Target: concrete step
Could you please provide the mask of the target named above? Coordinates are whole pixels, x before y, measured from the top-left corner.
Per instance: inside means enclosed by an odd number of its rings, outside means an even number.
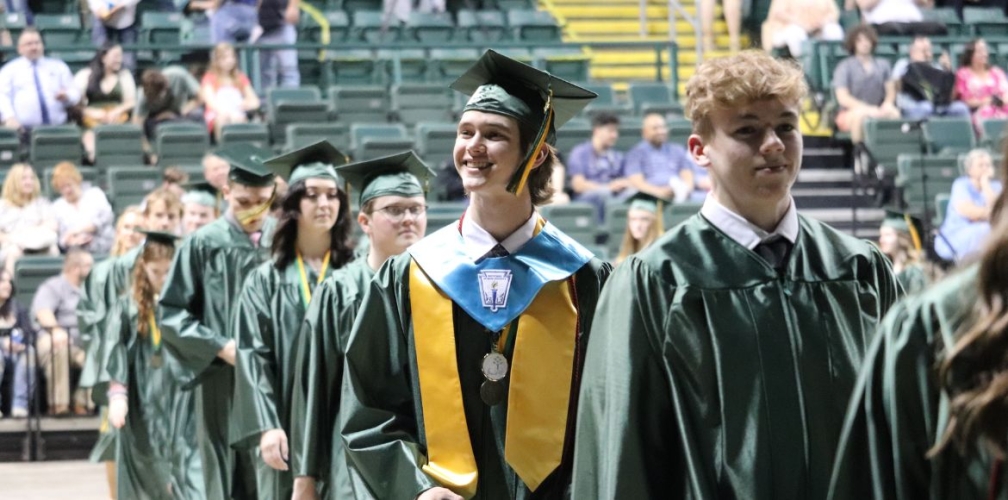
[[[86,459],[98,438],[98,429],[100,425],[100,418],[95,415],[85,417],[42,417],[39,422],[44,445],[42,450],[45,460]],[[27,419],[0,419],[0,462],[21,461],[24,457],[24,444],[27,428]]]

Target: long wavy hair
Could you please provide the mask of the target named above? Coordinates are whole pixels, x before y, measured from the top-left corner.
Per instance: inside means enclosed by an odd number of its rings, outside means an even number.
[[[90,73],[87,84],[86,93],[92,95],[99,95],[103,93],[100,85],[105,73],[104,57],[112,50],[117,47],[121,49],[119,44],[112,42],[107,42],[96,51],[93,58],[89,63]]]
[[[282,270],[296,258],[296,245],[298,229],[298,221],[301,217],[300,208],[300,203],[307,192],[305,181],[302,180],[290,186],[280,205],[281,213],[274,236],[271,250],[274,258],[275,269]],[[330,232],[330,269],[337,269],[349,262],[353,256],[354,246],[351,239],[352,227],[348,197],[344,189],[338,189],[339,209],[337,215],[337,220]]]
[[[631,255],[635,254],[648,247],[662,235],[663,227],[662,207],[660,203],[657,211],[656,211],[654,220],[643,238],[639,240],[635,239],[630,231],[629,220],[623,236],[619,252],[613,264],[620,263]]]
[[[7,174],[2,187],[2,198],[11,204],[18,207],[22,207],[32,202],[41,195],[41,185],[37,175],[30,165],[23,163],[18,163],[13,165]],[[27,196],[21,191],[21,181],[23,175],[31,175],[34,179],[34,188],[31,195]]]
[[[149,323],[147,319],[155,306],[156,296],[158,292],[148,278],[145,268],[146,264],[152,262],[172,259],[175,251],[174,245],[164,243],[148,238],[141,253],[134,266],[132,286],[132,295],[138,307],[138,333],[144,338],[149,332]]]
[[[941,387],[950,397],[949,420],[941,438],[929,453],[934,456],[952,446],[962,455],[981,445],[998,457],[1005,457],[1008,432],[1008,217],[1001,217],[1008,195],[1008,189],[999,194],[991,213],[992,229],[980,258],[977,276],[977,299],[967,320],[956,334],[956,341],[938,363],[938,380]],[[1000,179],[1008,179],[1008,162],[1002,161]]]

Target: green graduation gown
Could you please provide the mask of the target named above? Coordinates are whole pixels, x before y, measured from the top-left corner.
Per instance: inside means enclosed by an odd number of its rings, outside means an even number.
[[[237,338],[236,382],[232,425],[233,445],[258,455],[261,433],[271,429],[283,429],[289,437],[295,354],[305,311],[297,262],[291,262],[281,273],[271,261],[259,266],[246,281],[236,306],[235,327]],[[260,458],[256,462],[259,499],[289,499],[293,492],[293,477],[290,471],[276,471]],[[306,265],[307,285],[313,290],[318,282],[318,274]],[[317,300],[313,291],[312,303]]]
[[[427,462],[424,428],[410,300],[409,275],[411,255],[404,254],[391,259],[379,270],[366,293],[347,346],[340,420],[348,467],[348,477],[357,499],[410,499],[439,484],[421,469]],[[485,381],[478,362],[489,352],[490,332],[453,301],[453,327],[457,360],[474,360],[459,363],[458,370],[464,411],[473,455],[479,475],[474,499],[561,499],[568,493],[573,442],[574,406],[570,410],[561,463],[533,493],[504,459],[508,398],[491,408],[480,397],[480,385]],[[588,341],[588,333],[600,291],[612,267],[593,258],[574,272],[579,329],[571,388],[574,399],[580,374],[579,357]],[[478,298],[478,284],[473,279],[470,291]]]
[[[156,350],[150,334],[142,337],[138,334],[138,311],[133,299],[125,295],[111,309],[107,324],[109,347],[107,374],[96,389],[107,392],[107,383],[114,381],[128,386],[128,411],[125,425],[119,430],[116,457],[118,498],[141,499],[171,499],[171,454],[174,450],[165,446],[172,441],[169,437],[172,401],[181,390],[164,364],[163,353]]]
[[[179,246],[169,272],[160,302],[164,325],[163,332],[164,343],[169,352],[185,369],[185,385],[196,387],[197,431],[207,499],[255,498],[255,456],[248,452],[234,453],[229,446],[231,407],[234,385],[234,369],[215,355],[233,337],[232,313],[245,279],[267,257],[268,237],[274,220],[268,219],[259,248],[254,247],[249,238],[236,223],[223,216],[196,231]]]
[[[907,294],[913,294],[923,290],[927,287],[928,281],[926,273],[922,265],[914,264],[906,267],[896,274],[896,278],[899,283]]]
[[[346,480],[346,462],[337,422],[340,406],[340,393],[343,377],[343,353],[360,305],[374,275],[365,258],[359,258],[331,274],[317,289],[305,317],[294,363],[294,386],[289,437],[290,464],[293,475],[314,477],[320,498],[330,500],[353,498],[353,492]]]
[[[948,395],[936,385],[936,363],[944,350],[955,343],[958,331],[970,317],[978,292],[976,286],[978,266],[974,264],[922,293],[899,303],[889,312],[868,351],[847,416],[834,470],[831,489],[831,499],[876,499],[895,500],[1008,498],[1008,490],[1003,471],[994,491],[990,491],[993,460],[987,453],[974,451],[966,456],[960,456],[953,445],[931,460],[925,455],[943,434],[948,422]]]
[[[607,284],[595,318],[582,381],[574,469],[573,499],[675,498],[824,499],[845,410],[864,352],[878,323],[894,301],[899,290],[886,259],[875,247],[799,215],[799,235],[781,274],[755,253],[733,240],[698,214],[664,235],[650,247],[621,264]]]
[[[102,352],[105,320],[107,313],[107,304],[112,304],[104,295],[105,286],[111,270],[113,258],[107,258],[94,266],[86,278],[82,287],[77,309],[78,325],[85,352],[85,361],[78,383],[80,387],[94,387],[98,382],[99,375],[104,369],[106,357]],[[89,459],[94,462],[111,461],[115,460],[115,430],[108,424],[106,408],[102,408],[99,438],[92,450]],[[97,404],[104,405],[105,395],[94,391],[93,398]]]

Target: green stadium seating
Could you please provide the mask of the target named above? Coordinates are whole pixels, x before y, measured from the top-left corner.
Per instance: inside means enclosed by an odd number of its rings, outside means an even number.
[[[963,152],[967,152],[977,146],[972,121],[968,118],[931,118],[924,127],[926,138],[933,153],[944,155],[956,155]]]
[[[652,112],[656,112],[664,114],[677,113],[681,115],[682,107],[676,100],[676,93],[667,84],[660,82],[631,82],[628,86],[628,95],[635,114],[642,115]]]
[[[443,85],[437,84],[394,84],[390,89],[392,110],[399,122],[411,127],[420,122],[452,121],[453,116],[451,111],[454,97],[451,89]]]
[[[111,201],[116,213],[120,213],[128,206],[141,203],[144,197],[161,183],[161,174],[158,169],[148,166],[138,167],[111,167],[105,172],[106,182],[106,192]]]
[[[178,164],[191,164],[200,163],[203,157],[210,146],[208,131],[204,125],[197,123],[166,123],[160,125],[157,129],[155,142],[159,165],[163,167]]]
[[[364,138],[379,138],[402,139],[408,138],[405,126],[401,124],[390,123],[386,124],[364,124],[354,123],[350,125],[351,146],[356,147]]]
[[[900,154],[898,158],[898,173],[895,179],[895,184],[902,194],[903,208],[909,212],[915,214],[923,214],[924,204],[932,202],[934,194],[950,192],[952,184],[960,174],[957,158],[933,156],[921,158],[918,154]],[[926,192],[921,176],[922,172],[926,177]]]
[[[436,13],[427,13],[418,11],[414,11],[410,13],[405,26],[405,39],[418,41],[422,43],[432,43],[443,44],[452,40],[455,30],[455,26],[450,14],[446,12]]]
[[[345,123],[387,123],[391,110],[390,97],[386,87],[379,85],[368,85],[366,86],[333,86],[329,88],[329,95],[335,119]]]
[[[0,128],[0,168],[4,168],[9,167],[20,161],[20,143],[17,131],[7,128]]]
[[[556,131],[556,142],[555,147],[564,158],[569,158],[569,154],[574,147],[582,143],[591,139],[592,133],[592,129],[591,125],[586,123],[576,124],[567,123]]]
[[[1003,141],[1006,135],[1006,125],[1008,125],[1008,119],[988,119],[981,122],[982,135],[981,140],[983,146],[997,150],[1001,149]]]
[[[74,46],[82,37],[83,32],[80,15],[75,14],[36,14],[34,17],[34,24],[40,33],[46,46],[63,50]]]
[[[477,49],[471,48],[431,48],[429,60],[433,63],[430,68],[429,73],[431,82],[444,85],[452,82],[465,72],[480,57],[480,53]]]
[[[671,203],[666,206],[664,210],[663,219],[664,226],[666,230],[670,229],[683,222],[699,212],[703,203],[697,203],[687,202],[685,203]]]
[[[323,123],[328,121],[328,104],[322,100],[318,87],[300,87],[298,88],[272,88],[267,93],[267,97],[272,143],[281,144],[286,138],[286,128],[288,124],[297,123]]]
[[[973,36],[980,37],[1003,36],[1008,35],[1008,17],[1006,17],[1003,8],[997,7],[964,7],[962,10],[963,20],[963,24],[971,28]]]
[[[383,84],[385,80],[385,73],[386,61],[377,61],[373,51],[365,49],[354,49],[350,50],[337,50],[327,51],[332,65],[332,83],[336,85],[364,85]]]
[[[66,63],[71,72],[75,73],[88,66],[95,55],[95,51],[93,50],[77,51],[72,50],[66,51],[54,51],[47,53],[47,56],[61,60]]]
[[[95,151],[94,164],[101,172],[110,167],[119,166],[136,167],[144,164],[143,139],[143,133],[140,127],[130,124],[120,125],[101,125],[94,128],[95,142]]]
[[[917,132],[904,133],[902,129],[905,122],[901,120],[885,120],[867,119],[864,124],[865,130],[864,144],[878,165],[882,167],[886,177],[893,178],[897,173],[897,159],[900,154],[920,151],[920,141]]]
[[[30,163],[37,169],[42,169],[53,166],[62,161],[69,161],[79,165],[82,156],[81,133],[77,127],[72,125],[64,125],[62,126],[43,126],[32,129],[30,141]]]
[[[44,281],[61,273],[63,264],[63,256],[49,256],[27,255],[17,259],[14,268],[14,280],[17,285],[16,299],[22,304],[29,308],[36,292]]]
[[[933,227],[940,227],[945,218],[950,198],[950,193],[946,192],[935,194],[935,209]]]
[[[931,7],[933,8],[921,9],[924,21],[930,21],[942,23],[946,26],[949,36],[968,35],[962,21],[959,17],[954,8],[950,7]]]
[[[632,112],[632,105],[629,103],[624,103],[618,102],[615,92],[611,83],[605,82],[590,82],[579,84],[584,88],[596,93],[598,97],[590,102],[585,108],[584,114],[591,115],[601,112],[605,112],[619,115]]]
[[[220,146],[236,143],[245,143],[254,145],[258,147],[268,148],[270,144],[269,128],[266,124],[258,123],[243,123],[239,124],[228,124],[223,127],[221,131]]]
[[[589,79],[589,68],[591,60],[589,56],[583,52],[580,47],[564,47],[560,48],[537,48],[532,51],[533,58],[541,61],[544,69],[551,74],[559,78],[569,81],[584,81]]]
[[[555,18],[547,11],[512,9],[507,11],[507,22],[516,40],[539,43],[544,42],[555,42],[561,40],[561,30]]]
[[[386,81],[403,83],[420,84],[427,82],[428,67],[430,63],[427,53],[422,49],[399,49],[393,50],[381,49],[376,51],[376,59],[382,62],[388,73]]]
[[[495,6],[498,9],[503,11],[516,10],[532,10],[536,8],[536,4],[535,0],[490,0],[488,3]]]
[[[508,57],[524,63],[531,64],[533,61],[531,50],[525,47],[502,47],[500,48],[494,48],[495,51]]]
[[[596,208],[592,204],[580,202],[573,202],[565,205],[546,205],[539,208],[540,213],[544,218],[573,239],[584,245],[595,245],[597,223]]]
[[[668,135],[668,142],[672,144],[676,144],[686,149],[688,139],[692,132],[692,122],[688,120],[679,118],[681,119],[667,119]]]
[[[622,243],[622,238],[626,228],[628,216],[628,204],[621,202],[613,201],[606,204],[604,229],[607,234],[607,243],[608,255],[614,258],[618,255],[620,247]]]
[[[391,15],[386,16],[379,10],[359,10],[352,13],[353,27],[351,34],[351,40],[372,43],[391,43],[399,41],[401,29],[399,21]]]
[[[288,124],[286,128],[286,141],[284,145],[284,151],[291,151],[316,142],[320,140],[327,140],[343,153],[349,156],[351,152],[350,146],[349,127],[344,121],[339,123],[331,122],[329,123],[298,123]]]
[[[26,20],[24,14],[20,13],[4,13],[0,15],[0,27],[9,31],[12,39],[15,43],[20,33],[26,26]]]
[[[183,14],[178,12],[164,12],[148,11],[143,13],[141,17],[140,34],[140,42],[153,45],[176,45],[180,42]]]
[[[402,152],[414,148],[414,141],[408,137],[404,124],[350,124],[351,145],[353,152],[353,160],[361,161]]]
[[[498,10],[480,10],[460,9],[457,13],[457,23],[460,34],[470,41],[477,43],[491,43],[509,39],[510,35],[506,26],[504,14]]]
[[[446,160],[452,157],[455,142],[457,135],[457,125],[453,122],[421,122],[416,125],[416,152],[429,165],[439,165]]]

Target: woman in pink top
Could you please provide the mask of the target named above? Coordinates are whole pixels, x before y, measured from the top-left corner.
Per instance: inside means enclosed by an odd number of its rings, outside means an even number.
[[[248,121],[248,112],[258,109],[260,102],[247,76],[237,68],[237,58],[233,46],[227,43],[220,43],[213,49],[210,65],[201,82],[201,96],[205,106],[205,121],[209,129],[219,141],[222,126],[232,123],[244,123]]]
[[[1008,116],[1008,79],[1002,69],[989,65],[989,53],[987,45],[983,39],[975,39],[966,45],[956,76],[955,89],[956,98],[965,102],[973,112],[974,123],[979,126],[979,121],[990,118],[1003,118]]]

